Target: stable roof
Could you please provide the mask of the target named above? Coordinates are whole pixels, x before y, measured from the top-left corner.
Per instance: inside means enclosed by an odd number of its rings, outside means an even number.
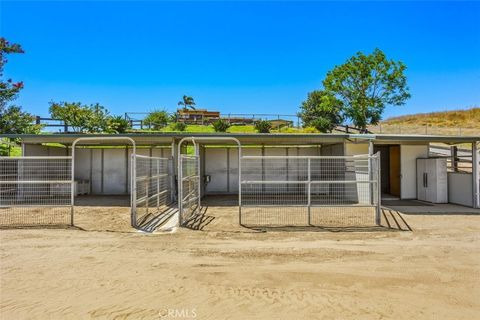
[[[232,137],[236,138],[244,145],[301,145],[324,144],[340,143],[346,141],[359,142],[365,140],[370,140],[381,143],[417,143],[438,142],[450,144],[463,143],[470,143],[480,141],[480,136],[460,136],[426,135],[390,134],[346,134],[330,133],[320,134],[264,133],[208,133],[171,132],[167,133],[140,133],[118,134],[75,134],[63,133],[41,134],[7,135],[2,135],[0,137],[15,138],[26,144],[58,143],[65,145],[71,145],[77,138],[84,137],[94,137],[100,140],[91,142],[82,142],[81,145],[127,145],[128,141],[111,141],[107,139],[110,137],[125,137],[132,138],[138,146],[147,145],[169,145],[174,141],[178,141],[185,137],[194,137],[209,138],[210,142],[215,144],[215,137]],[[225,145],[225,141],[218,142]]]

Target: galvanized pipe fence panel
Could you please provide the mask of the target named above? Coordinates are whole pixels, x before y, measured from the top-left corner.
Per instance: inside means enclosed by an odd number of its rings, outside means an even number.
[[[334,157],[318,156],[242,156],[241,195],[240,225],[261,226],[361,226],[378,224],[380,203],[379,188],[379,154],[372,156],[338,156]]]
[[[200,192],[201,185],[200,168],[200,157],[197,155],[187,155],[181,154],[179,158],[179,174],[178,178],[180,182],[179,194],[178,199],[179,199],[180,219],[180,225],[183,226],[193,219],[200,213],[201,204],[200,203],[201,199]]]
[[[139,155],[132,155],[134,161],[131,162],[135,164],[133,173],[135,186],[134,187],[133,208],[134,226],[139,229],[144,229],[148,231],[153,231],[153,227],[157,226],[169,218],[171,211],[171,207],[174,202],[175,192],[174,184],[173,163],[171,158],[152,157]]]
[[[58,157],[38,157],[0,157],[0,227],[19,227],[61,225],[73,225],[73,207],[74,181],[72,175],[72,157],[68,156]]]

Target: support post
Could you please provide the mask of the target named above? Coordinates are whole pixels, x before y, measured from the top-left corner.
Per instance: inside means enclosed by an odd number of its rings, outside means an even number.
[[[452,169],[454,172],[458,172],[458,147],[456,146],[451,146],[451,163]]]
[[[178,155],[178,177],[177,175],[178,183],[178,210],[179,208],[178,215],[178,226],[182,226],[182,217],[183,205],[182,182],[183,177],[182,176],[182,164],[183,160],[180,153],[180,149]]]
[[[368,176],[370,181],[374,180],[373,179],[373,168],[372,164],[373,160],[373,152],[374,148],[373,141],[370,140],[369,142],[368,153]],[[374,189],[372,183],[369,184],[370,204],[373,205],[374,205]]]
[[[376,225],[381,225],[381,153],[377,151],[375,160],[377,164],[377,175],[376,179],[377,193],[377,201],[376,212],[375,221]]]
[[[196,144],[198,145],[195,148],[195,154],[197,158],[197,175],[198,183],[197,181],[198,187],[198,195],[197,199],[198,203],[197,204],[197,210],[199,215],[201,212],[201,191],[202,179],[201,175],[200,158],[200,144]]]
[[[308,178],[307,183],[307,193],[308,191],[307,200],[308,220],[308,225],[311,225],[311,161],[310,156],[307,161]]]
[[[159,211],[160,201],[160,160],[158,159],[155,160],[157,169],[156,171],[157,179],[157,191],[156,189],[157,195],[157,215]]]
[[[480,208],[480,170],[479,165],[480,157],[478,148],[477,144],[478,142],[477,141],[472,143],[472,167],[473,189],[473,207],[476,208]]]
[[[75,171],[75,163],[74,150],[75,146],[73,144],[71,154],[71,179],[70,183],[71,187],[71,226],[74,226],[74,207],[75,187],[74,175]]]
[[[238,196],[239,216],[239,225],[242,225],[242,183],[241,179],[242,177],[241,173],[242,163],[241,165],[242,157],[242,149],[239,144],[238,153]]]
[[[136,153],[135,149],[134,147],[131,157],[131,187],[130,185],[131,193],[131,223],[132,227],[136,227],[136,157],[135,159]]]

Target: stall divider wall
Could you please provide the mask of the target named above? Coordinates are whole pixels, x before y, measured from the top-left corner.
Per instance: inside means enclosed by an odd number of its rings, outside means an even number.
[[[202,190],[204,195],[238,194],[238,148],[234,147],[207,147],[202,148],[201,157],[201,171],[202,177],[206,175],[210,177],[210,182],[203,185]],[[318,146],[298,147],[272,147],[268,146],[258,147],[253,147],[243,146],[242,152],[244,156],[259,156],[263,155],[268,156],[316,156],[320,155],[320,149]]]
[[[90,181],[90,194],[105,195],[126,195],[130,194],[131,165],[131,159],[132,149],[128,144],[125,148],[84,148],[77,146],[75,154],[75,180],[86,180]],[[67,156],[71,155],[69,148],[26,144],[24,147],[24,156]],[[171,146],[162,146],[150,148],[138,147],[136,151],[138,155],[168,158],[172,157]]]

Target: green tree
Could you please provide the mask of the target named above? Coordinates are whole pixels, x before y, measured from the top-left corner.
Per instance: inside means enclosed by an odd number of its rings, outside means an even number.
[[[15,82],[11,79],[4,79],[4,67],[8,61],[6,56],[9,54],[21,54],[25,52],[19,44],[12,44],[4,38],[2,36],[0,39],[0,78],[1,76],[0,85],[0,108],[6,109],[8,103],[15,99],[20,91],[23,87],[23,82]]]
[[[0,134],[16,134],[37,133],[41,130],[41,126],[33,124],[35,117],[29,113],[21,110],[23,109],[19,106],[9,104],[17,98],[18,94],[23,87],[23,82],[15,82],[10,79],[4,79],[4,67],[8,61],[6,57],[8,54],[25,53],[19,44],[12,44],[4,38],[0,38]]]
[[[183,110],[188,110],[189,107],[192,110],[196,110],[194,106],[196,105],[195,101],[194,101],[193,97],[188,96],[184,95],[181,101],[178,102],[179,107],[180,106],[183,106]]]
[[[52,118],[62,120],[72,128],[74,132],[85,133],[100,133],[106,131],[108,127],[109,112],[106,108],[98,104],[87,105],[83,105],[79,102],[74,103],[64,102],[57,103],[55,102],[50,102],[50,106],[49,111]]]
[[[365,132],[369,124],[377,124],[381,118],[382,113],[387,105],[391,105],[398,106],[403,105],[410,96],[405,73],[406,67],[401,61],[388,60],[385,54],[380,49],[375,49],[373,53],[368,55],[359,52],[348,60],[343,64],[335,67],[332,71],[328,72],[323,84],[325,90],[334,95],[342,103],[345,116],[351,119],[354,124]]]
[[[39,132],[42,126],[32,124],[36,118],[28,113],[23,111],[19,106],[9,106],[4,108],[0,106],[0,134],[35,134]]]
[[[231,126],[229,122],[224,119],[218,119],[212,124],[215,131],[218,132],[226,132],[230,126]]]
[[[309,93],[307,99],[301,104],[301,110],[298,115],[302,120],[304,127],[314,127],[321,132],[330,132],[338,125],[342,123],[343,119],[341,107],[342,105],[341,101],[337,100],[334,95],[322,90],[317,90]]]
[[[260,133],[269,133],[272,128],[272,126],[271,122],[264,120],[260,120],[255,122],[255,129]]]
[[[167,111],[163,110],[156,110],[148,114],[148,116],[144,119],[144,123],[149,126],[153,128],[155,130],[159,130],[165,127],[168,123],[170,119],[170,117]]]
[[[131,123],[127,120],[121,116],[108,116],[106,122],[106,127],[103,132],[110,133],[123,133],[127,132],[127,130],[131,129]]]

